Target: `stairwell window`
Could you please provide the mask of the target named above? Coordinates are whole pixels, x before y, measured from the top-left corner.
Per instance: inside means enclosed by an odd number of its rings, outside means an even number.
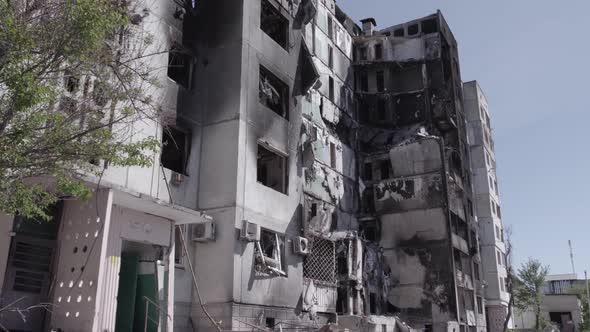
[[[275,5],[271,4],[269,0],[261,0],[261,14],[260,27],[267,35],[284,49],[286,50],[288,45],[289,29],[289,21],[280,11]]]

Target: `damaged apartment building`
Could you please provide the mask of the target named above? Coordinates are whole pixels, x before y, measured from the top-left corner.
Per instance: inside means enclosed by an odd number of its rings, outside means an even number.
[[[327,324],[352,331],[482,331],[486,329],[477,224],[472,187],[470,155],[456,41],[441,13],[379,30],[374,19],[367,19],[359,26],[331,0],[194,0],[191,15],[185,15],[169,0],[158,15],[171,25],[156,31],[169,48],[183,51],[162,61],[169,65],[164,93],[175,113],[172,123],[150,127],[166,143],[152,170],[107,174],[102,183],[110,183],[91,204],[67,202],[58,238],[74,241],[65,248],[79,262],[101,262],[87,278],[76,265],[57,263],[58,279],[52,281],[49,272],[43,298],[65,303],[58,311],[41,315],[48,325],[70,331],[130,331],[145,323],[149,330],[199,331],[316,330]],[[77,244],[80,237],[87,238],[98,230],[99,246],[91,258],[86,252],[91,244]],[[76,285],[90,287],[87,294],[72,292]],[[157,295],[144,290],[157,284]],[[5,280],[2,297],[11,286]],[[148,280],[133,278],[148,274]],[[132,295],[136,302],[122,300]],[[101,217],[91,216],[98,209]],[[99,220],[110,220],[104,227]]]

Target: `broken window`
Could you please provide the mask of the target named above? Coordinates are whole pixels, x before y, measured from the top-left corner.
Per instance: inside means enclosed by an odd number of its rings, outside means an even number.
[[[327,17],[328,25],[328,36],[330,40],[333,40],[333,21],[332,17],[328,14],[328,19]]]
[[[373,293],[369,293],[369,308],[370,314],[377,314],[377,294]]]
[[[333,102],[335,102],[334,89],[334,79],[331,77],[329,77],[329,99]]]
[[[394,31],[394,37],[404,37],[404,28],[399,28],[395,30]]]
[[[380,121],[385,121],[386,119],[386,100],[384,99],[379,99],[377,102],[377,120]]]
[[[365,190],[363,193],[362,204],[361,206],[364,213],[371,213],[375,211],[374,200],[374,191],[372,190]]]
[[[188,157],[190,149],[190,134],[173,127],[168,126],[163,128],[162,139],[161,162],[163,167],[174,172],[187,175],[187,171]]]
[[[480,268],[478,263],[474,262],[474,271],[473,275],[475,280],[480,280],[479,268]]]
[[[377,241],[379,240],[378,235],[378,224],[376,220],[365,220],[359,225],[360,227],[361,233],[364,237],[365,240],[372,241]]]
[[[361,61],[363,61],[367,60],[367,48],[365,47],[360,47],[359,50],[359,57]]]
[[[336,155],[337,155],[336,151],[336,147],[335,143],[331,142],[330,145],[330,162],[331,168],[336,168]]]
[[[437,22],[436,18],[432,18],[432,19],[425,20],[421,22],[422,29],[422,33],[424,34],[428,34],[433,33],[438,31]]]
[[[376,73],[376,81],[377,91],[380,92],[384,91],[384,83],[385,85],[384,78],[384,73],[383,71],[379,71],[377,72]]]
[[[260,75],[259,80],[259,101],[264,105],[276,113],[288,120],[288,102],[289,88],[287,84],[286,84],[264,67],[260,65],[259,71]]]
[[[381,44],[376,44],[374,47],[375,55],[375,59],[378,60],[382,59],[383,54],[383,45]]]
[[[78,89],[79,85],[80,78],[78,77],[68,70],[65,73],[64,80],[64,84],[67,91],[71,93],[75,92]]]
[[[415,35],[419,33],[419,28],[418,24],[413,24],[409,26],[408,27],[408,35],[413,36],[411,35]]]
[[[333,48],[332,46],[328,45],[328,53],[329,57],[328,62],[330,70],[331,69],[333,69],[334,65],[334,61]]]
[[[288,157],[280,155],[269,150],[260,144],[258,144],[257,163],[257,181],[265,186],[285,194],[288,192]]]
[[[361,91],[367,92],[368,90],[368,73],[366,72],[362,72],[360,76],[360,79]]]
[[[367,181],[373,180],[372,163],[368,162],[364,164],[364,180],[369,180]]]
[[[482,297],[478,296],[477,297],[477,310],[479,314],[483,314],[483,302]]]
[[[187,53],[183,50],[182,46],[175,42],[168,53],[168,65],[167,74],[169,78],[170,78],[180,85],[186,88],[189,88],[190,80],[192,57]]]
[[[473,218],[474,214],[474,209],[472,201],[469,199],[467,200],[468,204],[468,209],[471,217],[472,216]]]
[[[383,160],[381,161],[380,162],[380,179],[382,180],[387,179],[390,177],[392,169],[391,162],[388,160]]]
[[[268,329],[272,329],[271,330],[275,328],[275,318],[273,317],[266,317],[265,320],[265,325]]]
[[[287,49],[288,44],[289,26],[289,20],[268,0],[262,0],[261,7],[261,19],[260,28],[272,39],[283,48]]]
[[[305,257],[303,268],[303,277],[316,281],[327,283],[332,285],[336,285],[336,273],[335,250],[335,242],[317,237],[310,237],[310,245],[311,253]]]
[[[260,241],[256,242],[256,261],[259,265],[261,267],[266,270],[282,276],[286,276],[284,267],[286,266],[284,261],[285,254],[284,237],[278,235],[280,234],[262,228],[261,233]]]
[[[461,257],[461,253],[459,250],[455,249],[453,249],[453,256],[455,263],[455,268],[460,271],[463,271],[463,269]]]

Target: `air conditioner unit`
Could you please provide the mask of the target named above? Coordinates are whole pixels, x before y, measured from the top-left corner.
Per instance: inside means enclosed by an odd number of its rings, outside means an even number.
[[[240,237],[241,239],[249,242],[258,241],[260,240],[260,235],[261,233],[260,226],[247,220],[242,220],[242,227],[240,233]]]
[[[208,221],[204,223],[192,224],[191,227],[191,240],[197,242],[207,242],[215,240],[215,225],[213,221]]]
[[[296,237],[293,241],[293,247],[294,253],[302,255],[306,255],[310,253],[309,244],[309,240],[303,237]]]

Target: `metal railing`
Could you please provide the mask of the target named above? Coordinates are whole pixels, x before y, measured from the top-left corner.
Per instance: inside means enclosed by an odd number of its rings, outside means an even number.
[[[155,324],[158,329],[160,325],[160,321],[159,317],[163,312],[167,318],[171,320],[171,317],[164,308],[163,308],[157,303],[146,296],[143,296],[143,297],[145,301],[145,307],[144,328],[144,332],[147,332],[148,324],[148,320]],[[155,320],[153,318],[149,317],[149,313],[150,305],[153,305],[156,309],[158,313],[158,318],[159,319]]]

